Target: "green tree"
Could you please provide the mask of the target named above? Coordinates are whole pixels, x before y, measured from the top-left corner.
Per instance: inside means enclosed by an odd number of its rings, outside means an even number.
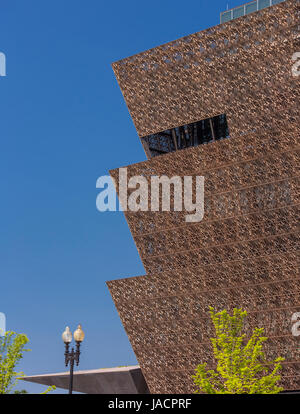
[[[28,391],[24,389],[20,390],[18,390],[14,391],[14,394],[28,394]]]
[[[29,341],[26,335],[22,334],[17,334],[12,331],[6,331],[4,336],[0,336],[0,394],[8,394],[13,388],[16,384],[19,378],[25,375],[21,372],[17,372],[16,367],[19,362],[22,358],[24,352],[29,351],[29,349],[25,349],[25,346]]]
[[[267,338],[263,336],[264,328],[255,328],[250,339],[246,340],[246,334],[243,334],[244,319],[248,312],[235,308],[233,311],[233,316],[229,315],[226,310],[217,313],[211,306],[210,311],[211,318],[215,329],[215,338],[210,338],[212,344],[214,356],[216,361],[216,370],[206,368],[207,363],[198,365],[196,369],[196,374],[192,377],[197,388],[196,393],[221,394],[274,394],[284,390],[277,385],[280,378],[278,372],[281,368],[280,362],[285,359],[280,357],[268,362],[262,348]]]
[[[31,351],[25,347],[29,340],[25,334],[18,334],[12,331],[6,331],[4,336],[0,336],[0,394],[9,394],[17,383],[19,379],[23,379],[25,373],[16,371],[16,367],[20,361],[23,357],[24,352]],[[51,391],[57,388],[54,386],[50,386],[43,392],[40,394],[46,394]],[[16,390],[13,394],[28,394],[27,390]]]

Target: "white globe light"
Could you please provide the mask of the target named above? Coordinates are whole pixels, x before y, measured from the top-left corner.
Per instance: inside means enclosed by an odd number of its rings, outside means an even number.
[[[62,335],[63,342],[66,343],[70,343],[72,340],[72,334],[69,327],[67,326],[65,329],[65,330]]]

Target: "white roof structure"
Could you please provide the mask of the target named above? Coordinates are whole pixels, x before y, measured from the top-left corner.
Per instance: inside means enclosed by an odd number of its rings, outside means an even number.
[[[79,371],[74,371],[73,382],[73,390],[79,392],[90,394],[149,394],[149,391],[140,367],[137,365],[135,366],[131,366]],[[23,380],[49,386],[54,385],[59,388],[68,389],[69,385],[69,371],[66,372],[28,376],[24,377]]]

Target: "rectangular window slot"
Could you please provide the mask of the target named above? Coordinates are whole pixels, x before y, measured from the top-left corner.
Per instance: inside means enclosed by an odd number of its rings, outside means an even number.
[[[143,137],[141,139],[147,154],[151,157],[153,157],[183,149],[213,142],[222,139],[230,138],[226,115],[222,114],[220,115],[170,129]]]

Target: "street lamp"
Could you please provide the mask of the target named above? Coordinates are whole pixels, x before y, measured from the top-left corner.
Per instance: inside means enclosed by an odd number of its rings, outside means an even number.
[[[70,352],[69,347],[72,340],[72,334],[68,325],[62,335],[63,342],[65,343],[65,364],[67,367],[70,362],[70,369],[69,390],[69,394],[72,394],[73,382],[73,375],[74,363],[75,361],[77,366],[79,365],[80,345],[83,340],[85,335],[80,324],[79,324],[77,328],[74,333],[74,339],[76,343],[76,351],[74,351],[74,346]]]

